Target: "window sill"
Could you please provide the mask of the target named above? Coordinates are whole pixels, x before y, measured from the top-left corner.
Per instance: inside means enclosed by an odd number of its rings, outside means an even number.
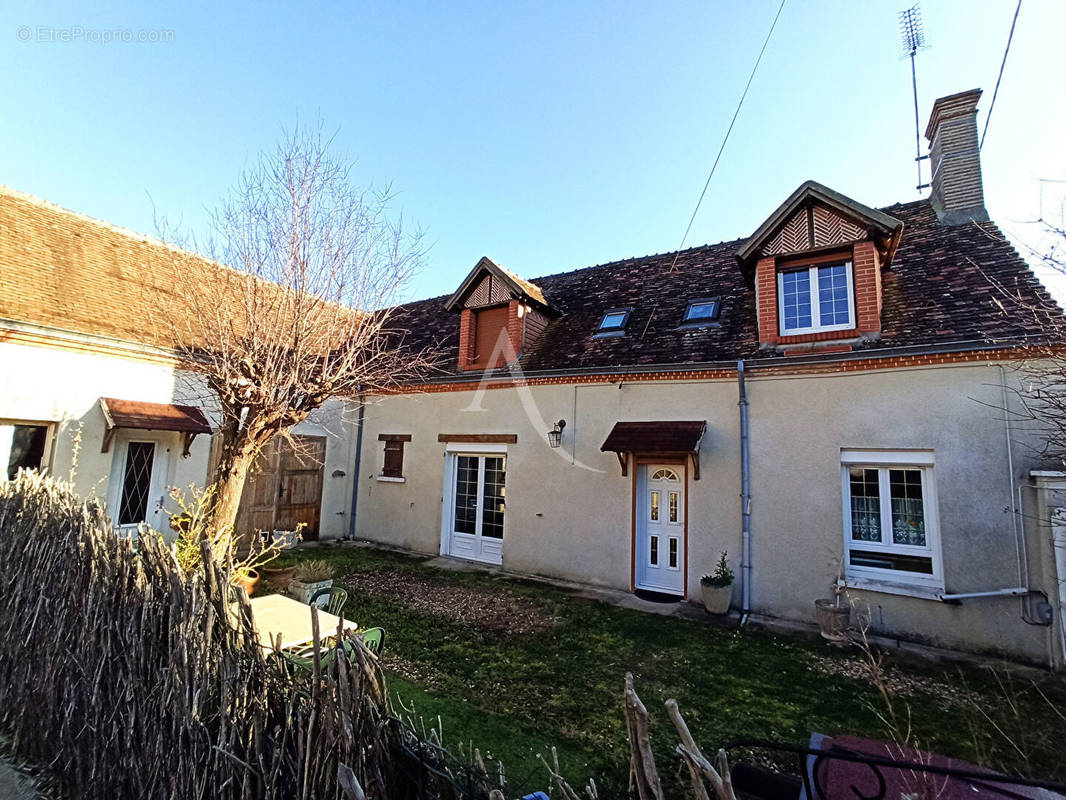
[[[380,476],[375,477],[378,482],[396,483],[405,483],[407,478],[403,477],[396,477]]]
[[[847,589],[851,589],[918,598],[940,602],[943,589],[925,585],[898,583],[876,579],[851,577],[844,581],[838,581],[838,586]]]

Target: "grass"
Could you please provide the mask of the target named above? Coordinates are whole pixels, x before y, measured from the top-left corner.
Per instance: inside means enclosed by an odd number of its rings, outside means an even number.
[[[637,691],[652,715],[652,736],[663,780],[674,780],[676,735],[664,712],[663,701],[675,697],[697,741],[708,751],[737,738],[761,738],[806,745],[812,732],[886,738],[877,692],[860,671],[856,654],[797,639],[633,611],[577,597],[553,586],[484,574],[446,571],[426,566],[421,559],[364,547],[322,547],[283,555],[278,566],[310,558],[325,558],[335,567],[338,585],[345,585],[344,576],[361,576],[361,585],[373,587],[374,575],[397,575],[485,598],[487,604],[505,596],[549,622],[543,630],[515,635],[375,591],[352,592],[344,613],[365,626],[383,626],[388,633],[385,662],[394,701],[413,708],[427,726],[441,726],[446,747],[473,746],[505,764],[512,792],[546,788],[546,775],[537,758],[557,746],[563,773],[576,785],[593,776],[605,797],[625,794],[629,753],[622,707],[624,673],[633,672]],[[989,671],[890,661],[890,672],[910,695],[896,700],[908,714],[916,742],[925,749],[1015,772],[1066,779],[1053,729],[1066,736],[1066,725],[1054,706],[1066,708],[1061,683],[1043,687],[1048,703],[1025,681],[1009,683]],[[979,703],[951,704],[960,687]]]

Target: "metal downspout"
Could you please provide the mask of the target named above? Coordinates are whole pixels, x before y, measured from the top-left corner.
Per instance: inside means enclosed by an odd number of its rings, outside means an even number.
[[[359,392],[358,397],[359,406],[358,413],[356,449],[354,465],[353,485],[348,532],[348,538],[354,541],[356,532],[356,520],[358,504],[358,498],[361,469],[361,454],[363,435],[363,428],[365,412],[365,403],[363,394]]]
[[[742,604],[741,625],[746,624],[750,611],[752,567],[751,552],[751,511],[749,409],[745,385],[744,361],[740,359],[737,363],[740,417],[742,490],[741,494],[742,504]]]

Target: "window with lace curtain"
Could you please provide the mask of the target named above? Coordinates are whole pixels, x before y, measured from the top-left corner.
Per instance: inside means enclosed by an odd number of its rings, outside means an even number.
[[[848,580],[865,579],[881,579],[895,583],[910,583],[942,588],[933,462],[933,454],[928,451],[846,451],[842,452],[842,486],[844,502],[845,575]]]

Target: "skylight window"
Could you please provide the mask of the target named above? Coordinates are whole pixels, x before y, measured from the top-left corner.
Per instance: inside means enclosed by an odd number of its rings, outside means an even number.
[[[694,299],[689,302],[683,315],[681,326],[694,327],[709,325],[717,322],[720,310],[720,297]]]
[[[611,335],[616,336],[624,335],[627,322],[632,311],[632,307],[620,308],[610,309],[605,312],[597,329],[596,336],[607,336]]]

